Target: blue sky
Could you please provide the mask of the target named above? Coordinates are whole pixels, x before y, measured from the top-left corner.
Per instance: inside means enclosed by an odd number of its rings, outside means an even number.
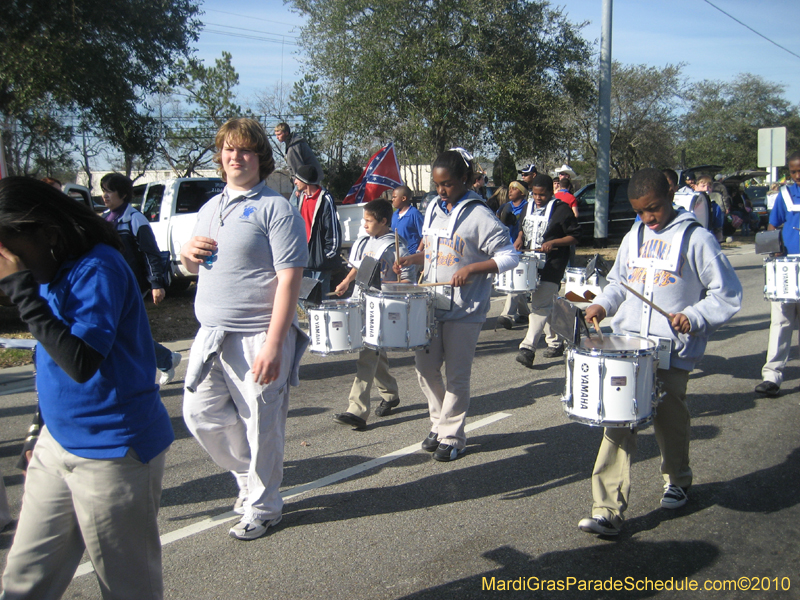
[[[740,73],[748,72],[760,75],[769,81],[786,85],[785,98],[794,104],[800,104],[800,59],[773,45],[720,12],[703,0],[614,0],[612,51],[614,59],[626,64],[644,64],[658,66],[682,62],[687,63],[683,72],[688,82],[709,79],[731,81]],[[273,88],[280,80],[290,83],[299,78],[302,60],[297,43],[302,19],[279,0],[206,0],[201,7],[206,13],[201,17],[206,26],[197,45],[198,56],[210,64],[225,50],[232,54],[235,67],[240,76],[239,101],[248,105],[257,92]],[[741,0],[710,0],[716,5],[777,43],[800,55],[800,0],[768,0],[759,3]],[[560,6],[573,22],[589,21],[582,34],[590,42],[599,44],[602,0],[570,0],[552,5]],[[219,34],[212,31],[223,31],[237,35],[268,39],[253,39]]]

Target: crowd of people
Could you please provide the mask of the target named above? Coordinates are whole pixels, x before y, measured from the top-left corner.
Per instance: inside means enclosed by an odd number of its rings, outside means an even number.
[[[477,341],[489,310],[494,276],[518,267],[520,257],[537,253],[542,258],[536,290],[508,294],[498,325],[528,327],[514,360],[531,369],[541,334],[545,335],[548,357],[564,354],[564,344],[548,327],[554,303],[579,238],[572,170],[565,164],[554,178],[527,164],[493,203],[484,196],[486,180],[469,153],[457,147],[438,155],[431,176],[438,195],[421,214],[411,203],[412,191],[404,185],[363,207],[365,235],[353,245],[345,278],[336,282],[342,238],[334,200],[322,184],[322,168],[303,153],[303,143],[282,123],[274,132],[298,160],[292,167],[295,188],[288,200],[265,185],[275,166],[268,135],[255,119],[233,119],[219,129],[214,157],[226,187],[200,209],[191,239],[179,251],[183,268],[197,275],[195,311],[200,327],[188,357],[182,415],[191,434],[219,467],[231,472],[239,491],[232,509],[241,517],[228,533],[237,540],[256,540],[281,521],[284,444],[290,389],[299,384],[299,365],[309,341],[296,313],[303,276],[317,280],[327,297],[365,293],[357,282],[361,264],[369,257],[377,264],[381,283],[424,283],[439,293],[429,345],[414,352],[419,391],[427,400],[430,426],[420,445],[438,462],[456,461],[466,453],[471,374]],[[162,598],[163,592],[157,518],[166,453],[175,436],[152,375],[160,368],[162,385],[171,381],[180,358],[152,340],[142,298],[162,301],[165,287],[163,261],[144,217],[130,206],[130,180],[113,174],[101,182],[108,212],[101,218],[46,183],[19,177],[0,179],[0,288],[20,307],[20,314],[39,343],[36,362],[41,431],[29,463],[18,527],[3,576],[2,598],[60,598],[86,549],[95,568],[104,598]],[[645,168],[632,176],[627,195],[639,219],[623,240],[606,287],[584,312],[588,321],[610,319],[613,333],[660,339],[668,350],[659,359],[656,380],[664,395],[653,420],[664,482],[661,507],[674,510],[686,504],[693,476],[689,461],[689,412],[686,401],[689,374],[703,354],[709,336],[741,308],[742,288],[711,227],[702,227],[691,212],[672,204],[678,181],[668,172]],[[598,535],[618,535],[628,505],[631,459],[637,445],[636,427],[606,427],[591,478],[592,507],[579,529]],[[357,367],[346,410],[333,414],[334,422],[363,431],[371,415],[388,416],[401,402],[386,350],[365,348],[354,357]],[[773,303],[768,359],[758,393],[778,395],[792,332],[800,323],[797,303]],[[783,227],[787,252],[800,255],[800,152],[788,159],[794,185],[784,188],[771,217],[770,228]],[[373,381],[381,397],[380,406],[370,407]],[[670,317],[650,314],[654,303]]]

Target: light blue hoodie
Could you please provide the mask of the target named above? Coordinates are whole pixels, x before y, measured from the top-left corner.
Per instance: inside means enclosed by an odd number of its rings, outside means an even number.
[[[652,301],[668,313],[684,313],[691,323],[691,334],[679,334],[672,328],[669,320],[655,311],[651,313],[649,335],[673,339],[671,366],[691,371],[703,355],[709,335],[736,314],[741,309],[742,287],[737,275],[712,234],[700,226],[689,227],[684,236],[676,271],[658,271]],[[636,224],[623,240],[614,265],[608,277],[608,285],[594,301],[605,309],[608,316],[613,316],[612,327],[616,333],[639,335],[643,303],[619,284],[620,280],[639,293],[644,293],[645,274],[643,269],[634,268],[631,263],[631,238],[637,238],[640,224]],[[692,214],[679,208],[676,217],[661,231],[655,232],[644,226],[640,257],[664,258],[668,255],[673,238],[681,223],[694,220]]]

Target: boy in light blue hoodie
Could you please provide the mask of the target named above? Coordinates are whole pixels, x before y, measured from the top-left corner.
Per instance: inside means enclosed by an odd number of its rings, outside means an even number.
[[[661,506],[672,510],[685,505],[692,478],[689,458],[690,417],[686,399],[686,390],[690,371],[702,357],[710,334],[741,309],[742,288],[736,274],[711,233],[699,225],[691,213],[673,207],[667,178],[658,169],[644,169],[634,174],[629,183],[628,194],[632,206],[641,219],[624,238],[605,290],[586,311],[587,321],[613,316],[612,327],[615,333],[667,338],[671,344],[668,369],[660,362],[657,377],[665,394],[653,421],[656,439],[661,452],[661,470],[665,483]],[[579,528],[584,531],[604,535],[619,534],[629,496],[631,455],[636,451],[637,430],[626,428],[606,428],[592,475],[593,515],[580,521]],[[671,314],[670,320],[654,311],[623,287],[623,282]]]

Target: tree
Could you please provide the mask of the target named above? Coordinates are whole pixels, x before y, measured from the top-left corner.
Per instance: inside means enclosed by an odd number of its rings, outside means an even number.
[[[674,166],[679,122],[677,115],[683,92],[681,84],[681,72],[683,65],[667,65],[662,68],[644,65],[625,65],[615,62],[612,67],[611,98],[611,133],[610,164],[615,176],[621,178],[630,177],[633,172],[648,166],[663,167]],[[597,125],[598,103],[596,93],[588,105],[579,108],[573,112],[574,130],[582,134],[581,153],[591,172],[596,167],[597,149]]]
[[[155,89],[159,81],[172,76],[179,57],[188,53],[190,43],[197,40],[199,23],[196,18],[198,8],[196,0],[82,0],[67,2],[52,0],[5,0],[0,27],[0,113],[14,120],[49,98],[57,105],[87,112],[99,128],[115,141],[125,138],[131,120],[135,120],[140,99]]]
[[[160,155],[179,176],[189,176],[199,169],[210,165],[215,145],[215,135],[219,128],[231,118],[243,116],[242,108],[237,104],[234,89],[240,80],[231,62],[231,53],[223,52],[221,58],[215,60],[215,65],[209,68],[194,58],[178,65],[181,71],[179,85],[171,90],[177,101],[162,102],[159,116],[162,124]],[[167,116],[163,112],[164,105],[173,107]]]
[[[731,170],[739,170],[757,167],[758,128],[787,126],[787,148],[798,148],[800,141],[800,109],[790,104],[783,96],[785,85],[766,81],[759,76],[746,73],[739,75],[734,82],[704,81],[691,86],[688,96],[688,110],[682,120],[687,166],[699,164],[719,164]]]
[[[562,129],[556,116],[562,107],[564,94],[579,96],[588,86],[580,71],[588,56],[587,44],[579,35],[580,26],[569,22],[560,11],[551,9],[547,2],[534,0],[387,0],[377,3],[364,0],[292,0],[296,9],[309,17],[301,38],[308,57],[307,73],[319,81],[327,100],[323,109],[328,135],[343,140],[349,137],[362,141],[393,140],[400,146],[404,131],[416,131],[429,159],[455,143],[474,149],[475,130],[485,130],[491,141],[521,155],[553,145]]]

